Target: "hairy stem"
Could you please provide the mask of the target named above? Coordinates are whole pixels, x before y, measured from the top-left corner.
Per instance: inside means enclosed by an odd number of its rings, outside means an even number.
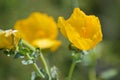
[[[36,63],[33,63],[32,65],[37,73],[41,78],[45,78],[45,77],[38,67]],[[28,55],[30,54],[26,54],[28,59],[30,59],[32,58]]]
[[[42,62],[43,65],[45,70],[47,73],[50,79],[48,80],[52,79],[51,78],[48,66],[46,61],[42,53],[43,52],[41,52],[39,57]],[[25,41],[23,39],[23,43],[32,50],[35,51],[35,48],[31,45]]]

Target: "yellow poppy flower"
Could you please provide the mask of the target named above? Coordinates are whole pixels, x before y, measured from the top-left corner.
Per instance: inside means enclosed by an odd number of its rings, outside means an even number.
[[[12,49],[13,48],[18,44],[20,37],[19,33],[15,30],[5,30],[7,31],[0,30],[0,49],[3,48],[8,49]]]
[[[52,17],[45,14],[39,13],[40,12],[36,12],[32,13],[27,19],[25,19],[17,21],[15,25],[14,26],[15,29],[19,31],[23,39],[35,47],[38,47],[42,49],[50,48],[52,51],[56,50],[61,43],[60,41],[56,40],[58,34],[58,30],[56,24],[56,23]]]
[[[82,11],[78,8],[75,8],[72,14],[69,19],[65,20],[63,17],[59,17],[58,20],[58,26],[60,29],[60,30],[64,36],[68,38],[71,43],[79,49],[82,50],[87,50],[92,49],[95,45],[96,47],[96,44],[100,42],[102,39],[101,25],[99,20],[98,17],[97,17],[93,15],[87,15]]]

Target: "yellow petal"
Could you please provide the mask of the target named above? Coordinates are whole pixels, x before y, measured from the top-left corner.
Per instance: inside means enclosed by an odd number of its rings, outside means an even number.
[[[41,48],[39,49],[44,49],[51,48],[52,51],[54,51],[60,46],[61,42],[56,40],[44,39],[38,39],[40,40],[35,40],[32,44],[35,46]]]
[[[59,17],[58,20],[58,26],[60,29],[60,30],[65,37],[67,37],[66,30],[65,29],[65,25],[66,27],[65,21],[63,17]]]
[[[20,31],[23,37],[24,38],[28,41],[30,42],[34,39],[41,38],[47,38],[45,37],[52,39],[56,39],[56,38],[58,34],[58,33],[57,29],[56,24],[53,18],[48,16],[45,14],[40,13],[36,12],[32,13],[27,19],[17,21],[15,25],[14,24],[14,28]],[[31,37],[32,35],[32,39]]]
[[[69,41],[75,45],[73,46],[75,46],[81,50],[87,50],[91,48],[91,46],[90,46],[92,42],[93,41],[89,39],[85,39],[81,37],[80,37],[79,33],[71,26],[68,24],[67,27],[65,27]]]
[[[32,13],[28,19],[31,20],[30,23],[35,23],[31,26],[33,29],[33,30],[38,32],[39,34],[39,32],[44,31],[44,35],[41,37],[45,38],[43,37],[49,37],[51,39],[56,39],[56,38],[58,34],[58,30],[56,26],[57,26],[56,23],[52,17],[45,14],[40,13],[36,12]],[[42,36],[37,36],[40,37]],[[39,31],[40,29],[41,31]],[[34,26],[36,27],[33,27]],[[37,34],[37,33],[36,32],[36,34]]]
[[[71,26],[72,26],[77,29],[75,30],[79,30],[78,31],[83,27],[85,26],[85,17],[86,17],[85,13],[78,8],[75,8],[72,14],[68,20],[67,21],[66,19],[67,23],[71,24]]]
[[[56,40],[55,42],[54,40],[54,43],[52,47],[50,48],[52,52],[53,51],[54,51],[58,49],[61,44],[61,41]]]

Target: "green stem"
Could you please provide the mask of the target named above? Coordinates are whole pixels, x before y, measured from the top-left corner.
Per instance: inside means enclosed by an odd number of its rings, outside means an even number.
[[[76,65],[76,62],[73,61],[70,68],[68,76],[68,80],[73,80],[71,79],[72,77],[72,76],[74,69]]]
[[[32,64],[35,70],[41,78],[45,78],[45,77],[41,71],[39,69],[36,63],[34,63]],[[32,58],[28,55],[30,54],[26,54],[28,59],[30,59]]]
[[[21,42],[32,50],[35,51],[35,48],[27,42],[25,40],[21,40],[23,41]]]
[[[51,78],[48,66],[46,61],[42,53],[40,53],[40,57],[39,57],[42,62],[43,66],[44,66],[45,70],[47,73],[50,79],[48,80],[52,79]],[[23,43],[27,46],[32,50],[35,51],[35,48],[31,45],[25,41],[23,39]]]
[[[96,55],[92,49],[89,53],[90,53],[91,61],[91,63],[89,65],[89,74],[88,72],[89,76],[89,80],[97,80],[96,77],[96,69],[95,71],[96,59],[97,59]]]
[[[49,80],[51,80],[51,78],[48,66],[46,61],[41,51],[39,58],[41,60],[46,72],[47,72],[48,76],[49,76]]]
[[[94,67],[90,67],[89,70],[89,80],[96,80],[96,73]]]

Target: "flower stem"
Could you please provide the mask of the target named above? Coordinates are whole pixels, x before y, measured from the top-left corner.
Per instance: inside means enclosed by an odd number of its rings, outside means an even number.
[[[49,77],[49,80],[51,80],[51,78],[48,66],[46,61],[41,51],[40,56],[41,57],[39,57],[42,62],[43,66],[44,66],[45,70],[47,73]],[[27,46],[32,50],[35,51],[35,48],[31,45],[30,44],[23,40],[23,43]]]
[[[73,61],[70,68],[68,76],[68,80],[73,80],[71,79],[72,77],[72,76],[74,69],[76,65],[76,62]]]
[[[96,80],[96,73],[94,67],[90,67],[89,70],[89,80]]]
[[[96,77],[96,69],[95,71],[96,60],[97,58],[95,53],[92,49],[89,53],[90,53],[91,61],[91,63],[89,65],[89,70],[88,74],[89,76],[89,80],[97,80]]]
[[[34,63],[32,64],[35,70],[41,78],[45,78],[45,77],[41,71],[39,69],[36,63]],[[26,54],[28,59],[30,59],[32,58],[28,55],[30,54]]]
[[[41,51],[39,58],[41,60],[46,72],[47,72],[48,76],[49,76],[49,80],[51,80],[51,78],[48,66],[46,61]]]

